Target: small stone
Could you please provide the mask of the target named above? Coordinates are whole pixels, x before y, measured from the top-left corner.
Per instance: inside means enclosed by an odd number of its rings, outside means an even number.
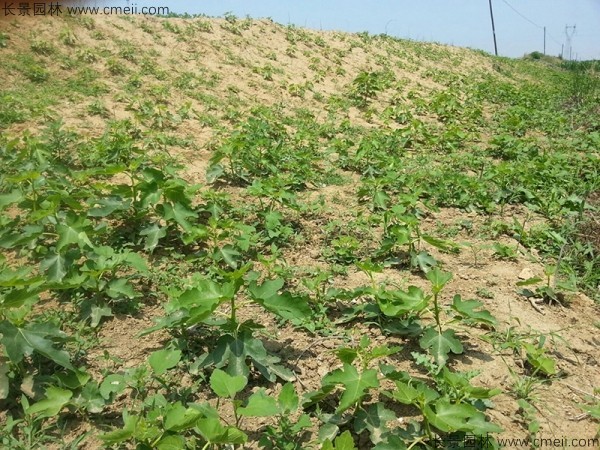
[[[332,340],[327,340],[322,343],[322,346],[327,349],[333,349],[338,347],[337,343]]]
[[[320,366],[319,367],[317,370],[318,374],[322,377],[329,373],[330,371],[330,369],[328,365],[326,364],[324,364]]]
[[[530,268],[525,268],[519,273],[518,277],[519,279],[526,280],[534,277],[535,275],[533,272]]]
[[[308,370],[315,370],[318,366],[317,362],[314,360],[309,360],[306,365]]]
[[[193,384],[193,379],[186,373],[187,374],[183,374],[183,375],[180,382],[181,386],[186,387],[192,386]]]

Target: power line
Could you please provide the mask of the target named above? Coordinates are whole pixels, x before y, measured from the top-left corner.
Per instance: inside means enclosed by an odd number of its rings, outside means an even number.
[[[548,36],[558,45],[562,45],[562,43],[557,40],[552,34],[548,33]]]
[[[505,4],[517,14],[525,20],[534,26],[541,29],[544,29],[544,34],[548,36],[554,43],[560,46],[563,44],[551,34],[545,30],[546,27],[538,24],[523,14],[514,7],[506,0],[502,0]]]
[[[516,13],[524,19],[533,25],[539,28],[543,29],[544,27],[539,25],[524,15],[515,8],[509,3],[505,0],[501,0],[508,6]]]
[[[533,25],[539,28],[543,29],[544,27],[539,25],[530,19],[520,12],[509,3],[505,0],[501,0],[516,13],[524,19]],[[553,35],[548,32],[547,34],[550,38],[555,43],[558,45],[562,45],[562,43],[557,40]]]

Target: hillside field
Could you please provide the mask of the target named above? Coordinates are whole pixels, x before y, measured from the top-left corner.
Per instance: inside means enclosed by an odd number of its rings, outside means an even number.
[[[0,443],[2,449],[334,449],[538,448],[542,439],[560,440],[554,447],[597,448],[600,427],[600,62],[568,62],[534,53],[522,59],[497,58],[480,51],[369,34],[311,30],[226,14],[222,18],[121,16],[23,17],[0,21]]]

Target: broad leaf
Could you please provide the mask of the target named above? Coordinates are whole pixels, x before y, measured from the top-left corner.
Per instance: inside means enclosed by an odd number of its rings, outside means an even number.
[[[452,278],[452,273],[442,271],[436,268],[426,273],[427,279],[432,283],[432,289],[434,293],[439,293],[443,288]]]
[[[89,381],[83,388],[77,397],[73,398],[71,402],[79,408],[83,408],[90,413],[96,414],[102,412],[106,403],[105,399],[100,395],[98,384],[93,381]]]
[[[483,303],[476,300],[469,300],[463,301],[460,295],[454,295],[452,307],[462,318],[471,320],[493,327],[497,325],[497,321],[491,314],[489,311],[485,310],[476,311],[476,309],[482,307]]]
[[[55,373],[54,376],[56,379],[60,381],[61,385],[67,388],[72,390],[77,389],[83,386],[90,381],[91,375],[84,370],[81,369],[74,372],[65,372]]]
[[[50,323],[41,324],[37,323],[30,323],[23,327],[17,327],[8,321],[0,322],[0,332],[2,335],[0,342],[5,346],[6,352],[10,359],[14,363],[19,363],[24,357],[30,355],[34,350],[57,364],[70,370],[75,370],[69,359],[69,354],[65,351],[58,350],[53,347],[53,342],[47,337],[64,337],[64,334]]]
[[[167,435],[160,439],[160,440],[156,445],[156,450],[180,450],[186,448],[186,441],[184,437],[180,435]]]
[[[8,249],[29,244],[35,243],[39,236],[41,236],[44,230],[44,227],[40,225],[25,225],[21,231],[9,232],[7,227],[6,231],[3,230],[0,234],[0,247]]]
[[[173,349],[163,349],[152,353],[149,358],[149,363],[156,375],[160,375],[164,374],[167,370],[176,366],[179,362],[183,353],[179,350]]]
[[[174,404],[169,406],[164,416],[164,423],[165,429],[177,432],[185,430],[193,427],[197,421],[202,415],[202,413],[196,409],[184,407],[179,401]]]
[[[499,432],[503,430],[494,424],[490,423],[485,420],[485,415],[470,404],[460,403],[461,404],[452,403],[446,398],[442,398],[435,402],[433,410],[430,405],[426,405],[424,409],[424,415],[430,423],[442,432],[450,432],[461,431],[473,434],[481,435],[489,432]]]
[[[318,441],[323,442],[330,445],[330,447],[323,446],[322,448],[333,448],[332,442],[339,433],[339,427],[337,423],[327,422],[322,425],[319,430],[318,435]]]
[[[65,255],[53,252],[49,252],[40,264],[40,269],[45,272],[50,282],[60,282],[68,273],[73,261]]]
[[[160,227],[156,224],[153,224],[140,231],[140,235],[145,236],[144,246],[144,250],[149,251],[151,254],[158,244],[161,239],[167,235],[166,227]]]
[[[333,445],[330,440],[326,440],[321,448],[323,450],[356,450],[352,436],[350,431],[346,430],[346,431],[336,438]]]
[[[411,263],[412,267],[419,267],[423,273],[427,273],[438,264],[436,260],[426,251],[422,251],[417,254],[412,255],[411,259]]]
[[[275,398],[268,396],[265,392],[263,388],[251,395],[246,406],[238,408],[238,413],[243,416],[254,417],[268,417],[277,415],[281,412],[279,407]]]
[[[443,251],[448,252],[456,252],[460,250],[460,246],[457,244],[448,240],[438,238],[425,234],[421,235],[421,237],[424,241],[437,248]]]
[[[390,199],[389,195],[383,191],[376,191],[376,192],[373,196],[373,203],[376,208],[385,209],[386,209]]]
[[[202,418],[197,421],[196,426],[203,438],[210,444],[244,444],[247,440],[247,435],[235,427],[222,425],[218,418]]]
[[[249,374],[249,369],[247,365],[246,360],[250,358],[255,368],[268,380],[274,382],[278,376],[285,381],[292,381],[296,379],[291,371],[278,364],[280,359],[272,355],[268,354],[261,341],[252,337],[250,333],[246,332],[241,332],[236,339],[228,334],[222,335],[218,340],[215,347],[212,352],[206,355],[200,365],[200,367],[207,367],[213,365],[218,368],[227,367],[227,374],[234,376],[241,376],[247,378]]]
[[[358,356],[358,350],[355,348],[349,348],[343,347],[345,348],[340,348],[335,351],[336,355],[343,363],[352,364],[352,363]]]
[[[387,435],[385,441],[381,442],[374,447],[373,446],[373,450],[406,450],[407,448],[405,441],[401,438],[397,436],[393,435]]]
[[[260,340],[254,338],[250,338],[249,334],[243,333],[243,339],[245,343],[245,354],[252,359],[253,364],[256,368],[263,376],[271,381],[275,381],[275,377],[278,377],[285,381],[294,381],[296,378],[292,371],[278,364],[280,362],[280,358],[268,354],[263,344]]]
[[[128,415],[126,411],[123,413],[124,423],[124,427],[120,429],[114,431],[101,434],[98,436],[105,444],[109,445],[113,445],[130,439],[134,434],[140,418],[136,416]]]
[[[600,403],[596,403],[595,405],[591,405],[579,404],[578,405],[581,409],[587,412],[591,417],[596,419],[600,419]]]
[[[72,391],[52,386],[47,388],[45,394],[45,398],[27,408],[26,413],[31,415],[38,414],[40,418],[47,417],[55,417],[69,401],[73,395]]]
[[[123,375],[115,374],[111,374],[106,377],[103,381],[100,386],[99,391],[102,397],[106,400],[110,399],[111,394],[117,394],[123,391],[126,387],[125,377]]]
[[[25,304],[31,304],[36,303],[39,298],[40,289],[33,288],[29,288],[13,289],[8,292],[4,293],[0,293],[0,308],[6,309],[13,308],[19,308]]]
[[[148,274],[148,268],[146,260],[138,253],[130,251],[127,251],[122,254],[123,260],[125,262],[130,266],[139,272],[143,274]]]
[[[407,383],[399,380],[395,382],[396,386],[396,390],[392,392],[392,397],[396,400],[404,404],[412,404],[419,396],[419,391]]]
[[[278,295],[285,282],[283,278],[278,278],[273,280],[265,280],[260,286],[254,280],[248,285],[248,290],[254,298],[263,299]]]
[[[235,270],[238,266],[238,262],[241,255],[231,244],[227,244],[215,250],[214,256],[216,260],[223,260],[230,267]]]
[[[8,362],[6,358],[0,355],[0,400],[4,400],[8,397],[9,389],[9,380],[7,374],[9,370]]]
[[[479,411],[477,414],[475,414],[468,419],[468,425],[470,429],[470,433],[474,435],[481,436],[486,436],[491,433],[500,433],[504,431],[501,427],[495,424],[488,421],[483,413]]]
[[[199,306],[206,303],[211,304],[215,303],[218,304],[223,301],[229,300],[235,295],[231,285],[227,283],[221,284],[212,281],[212,280],[203,279],[198,281],[197,281],[194,287],[183,292],[178,298],[176,304],[181,307],[192,308]]]
[[[103,317],[109,317],[113,316],[112,309],[108,306],[91,306],[90,315],[90,325],[93,329],[98,326]]]
[[[533,345],[526,342],[523,346],[526,352],[527,358],[528,363],[535,369],[533,370],[539,371],[546,375],[554,375],[557,373],[556,366],[556,361],[550,357],[546,354],[544,349]]]
[[[278,402],[280,407],[281,413],[286,414],[293,413],[298,409],[299,403],[299,399],[296,393],[295,388],[293,384],[288,382],[283,387],[278,397]]]
[[[374,263],[370,260],[366,260],[364,261],[356,262],[355,265],[361,270],[367,273],[380,273],[383,271],[383,267],[380,265]]]
[[[137,335],[138,337],[147,335],[155,331],[167,328],[174,328],[183,326],[189,318],[189,311],[185,309],[178,309],[164,317],[155,320],[156,324],[153,326],[143,330]]]
[[[421,348],[430,352],[435,362],[440,368],[445,365],[448,359],[448,355],[451,351],[455,354],[459,354],[463,352],[463,347],[461,343],[457,338],[453,329],[447,329],[440,334],[436,328],[432,327],[427,329],[419,341]]]
[[[86,232],[90,227],[90,221],[83,218],[69,216],[66,223],[58,224],[56,227],[56,231],[59,237],[56,246],[56,251],[59,252],[63,248],[72,244],[76,244],[80,247],[86,246],[93,247],[93,245],[89,239]]]
[[[209,280],[201,280],[196,283],[196,287],[189,288],[167,304],[166,308],[168,313],[173,316],[180,309],[179,315],[182,320],[176,324],[178,325],[185,323],[187,327],[198,323],[208,318],[222,302],[230,300],[235,294],[231,284],[219,284]],[[180,310],[185,309],[185,311]]]
[[[365,394],[368,389],[379,387],[379,382],[377,376],[377,371],[373,369],[368,369],[360,373],[357,370],[354,366],[344,363],[343,369],[338,369],[324,377],[323,381],[323,385],[341,384],[345,387],[336,412],[341,412],[349,408],[359,401]]]
[[[215,369],[211,375],[210,382],[211,387],[218,396],[222,398],[229,398],[233,399],[237,393],[244,389],[248,381],[246,377],[242,376],[232,376],[219,369]]]
[[[312,312],[307,300],[305,297],[295,296],[288,292],[280,294],[278,292],[283,285],[284,280],[280,278],[275,280],[268,280],[259,286],[253,280],[249,285],[248,289],[254,300],[266,309],[283,318],[298,324],[310,317]]]
[[[217,179],[223,175],[224,171],[224,167],[220,164],[213,164],[207,169],[206,174],[206,181],[210,184],[217,180]]]
[[[15,189],[9,193],[0,195],[0,210],[1,210],[6,206],[10,205],[11,204],[17,203],[23,199],[23,195],[19,189]]]
[[[388,432],[387,422],[397,419],[393,411],[385,408],[384,404],[379,402],[371,405],[366,409],[361,409],[356,415],[354,423],[354,428],[357,433],[361,433],[366,430],[369,434],[372,443],[377,444],[383,441],[384,434]]]
[[[134,289],[133,285],[125,278],[121,278],[117,279],[114,279],[109,282],[106,290],[106,294],[110,297],[114,299],[119,299],[126,298],[131,299],[141,296]]]
[[[178,224],[179,224],[184,231],[188,232],[192,229],[193,225],[187,219],[198,217],[196,213],[190,210],[184,205],[178,202],[174,203],[175,204],[166,203],[163,205],[164,211],[163,216],[165,220],[174,220]]]
[[[28,278],[29,273],[33,270],[31,267],[23,267],[13,270],[9,268],[3,267],[0,273],[0,287],[16,287],[29,286],[33,284],[39,284],[43,281],[43,277]]]
[[[407,292],[398,290],[394,291],[383,291],[377,295],[377,299],[379,307],[384,314],[391,317],[397,317],[412,313],[416,313],[426,308],[430,298],[429,296],[425,296],[422,290],[415,286],[410,286]]]
[[[478,387],[471,385],[470,380],[465,374],[458,372],[452,372],[446,367],[444,367],[441,373],[446,383],[454,389],[468,394],[468,397],[476,399],[488,399],[501,393],[501,389],[489,389],[481,387]]]
[[[517,286],[527,286],[537,284],[543,281],[543,279],[539,277],[533,277],[528,279],[527,279],[516,283]]]
[[[97,206],[92,207],[87,211],[87,215],[91,217],[105,217],[110,215],[115,211],[125,211],[129,209],[130,205],[130,201],[124,201],[121,197],[115,196],[104,198],[94,199],[90,202]]]

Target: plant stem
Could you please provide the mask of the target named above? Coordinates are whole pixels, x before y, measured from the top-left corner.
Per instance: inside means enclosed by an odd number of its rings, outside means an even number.
[[[442,329],[439,317],[440,311],[438,303],[438,293],[434,291],[434,312],[436,323],[438,327],[440,335],[442,333]]]
[[[236,314],[235,295],[231,299],[231,314],[230,319],[232,324],[236,324],[237,323]],[[234,338],[237,339],[238,331],[238,327],[235,327],[233,332],[234,334]]]
[[[410,450],[416,445],[423,442],[426,439],[422,436],[420,437],[419,437],[412,443],[411,444],[407,449],[408,450]]]

